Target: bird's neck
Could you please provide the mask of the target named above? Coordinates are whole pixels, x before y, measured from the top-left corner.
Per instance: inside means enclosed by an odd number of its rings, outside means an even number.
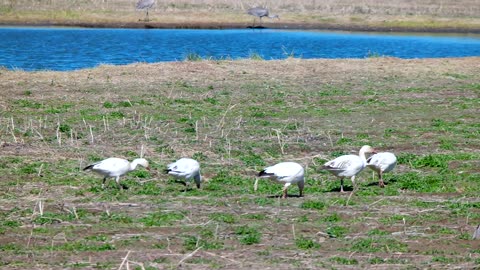
[[[129,167],[129,171],[131,171],[135,170],[138,164],[139,164],[137,160],[135,160],[131,162]]]
[[[365,165],[367,162],[365,154],[365,151],[360,151],[359,154],[359,156],[362,160]]]

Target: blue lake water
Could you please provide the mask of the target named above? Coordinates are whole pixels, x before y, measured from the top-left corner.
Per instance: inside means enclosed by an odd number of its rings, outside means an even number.
[[[204,58],[223,59],[247,58],[255,54],[267,60],[274,59],[282,59],[292,56],[305,59],[318,58],[364,58],[370,56],[387,56],[403,58],[424,58],[480,56],[480,35],[432,35],[410,34],[355,33],[343,32],[299,31],[265,29],[259,30],[246,29],[232,30],[176,30],[154,29],[94,29],[72,28],[36,28],[4,27],[0,30],[0,65],[9,69],[38,70],[70,70],[93,67],[102,64],[113,64],[117,65],[138,62],[184,61],[189,54],[195,54]]]

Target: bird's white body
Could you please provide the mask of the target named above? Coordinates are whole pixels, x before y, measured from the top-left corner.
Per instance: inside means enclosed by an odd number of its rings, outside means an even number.
[[[198,188],[200,188],[201,179],[200,168],[200,164],[196,160],[188,158],[181,158],[175,162],[168,165],[166,170],[165,170],[168,174],[173,176],[178,179],[181,179],[188,183],[193,179],[195,182]]]
[[[304,168],[300,164],[293,162],[282,162],[272,166],[267,167],[257,175],[261,178],[267,178],[280,183],[284,183],[283,194],[283,198],[287,198],[287,190],[289,186],[293,184],[297,184],[299,188],[300,192],[300,196],[303,196],[304,180]],[[257,185],[257,181],[255,184],[255,190]]]
[[[368,167],[374,171],[379,175],[379,186],[384,187],[383,177],[383,173],[389,172],[393,170],[396,166],[397,160],[396,156],[392,153],[388,152],[382,152],[373,155],[367,159],[367,167]]]
[[[91,164],[84,168],[84,170],[91,170],[103,176],[104,176],[102,187],[103,188],[105,184],[106,178],[111,177],[115,177],[116,184],[120,186],[119,178],[127,173],[136,169],[137,165],[140,165],[148,169],[148,161],[142,158],[136,159],[131,162],[125,159],[117,158],[107,158],[107,159]]]
[[[370,153],[375,152],[373,148],[365,144],[360,150],[358,155],[346,155],[340,156],[330,161],[326,162],[323,166],[323,168],[331,173],[341,179],[341,192],[343,192],[343,181],[345,177],[350,177],[352,182],[354,185],[355,176],[361,172],[365,168],[367,164],[365,153]]]

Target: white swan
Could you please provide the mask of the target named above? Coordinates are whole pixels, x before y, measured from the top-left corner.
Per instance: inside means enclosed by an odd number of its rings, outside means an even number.
[[[397,160],[396,156],[392,153],[388,152],[382,152],[373,155],[367,159],[367,167],[368,167],[374,171],[377,172],[379,179],[379,184],[380,188],[385,186],[383,179],[383,173],[389,172],[391,171],[395,168]]]
[[[301,197],[303,196],[304,182],[304,168],[300,164],[293,162],[282,162],[275,165],[266,168],[258,173],[259,178],[267,178],[275,181],[280,183],[284,183],[283,192],[282,198],[287,198],[287,191],[288,187],[292,184],[297,184],[299,188],[299,196]],[[258,181],[258,177],[254,186],[255,191],[257,189]]]
[[[355,176],[359,173],[365,168],[367,163],[365,153],[375,153],[375,150],[371,146],[365,145],[359,150],[359,155],[346,155],[340,156],[332,160],[325,163],[322,168],[328,171],[333,174],[341,180],[341,188],[340,192],[344,192],[343,185],[345,177],[351,177],[352,184],[355,185]]]
[[[149,164],[147,160],[142,158],[135,159],[130,163],[128,160],[119,158],[109,158],[86,166],[83,170],[91,170],[99,174],[104,176],[102,184],[102,188],[104,188],[107,177],[114,177],[118,187],[121,188],[127,188],[121,185],[119,181],[121,176],[125,175],[127,173],[136,169],[137,165],[140,165],[148,169]]]
[[[200,188],[202,178],[200,172],[200,164],[196,160],[188,158],[181,158],[175,162],[168,165],[165,172],[173,176],[178,179],[182,179],[186,182],[183,182],[186,186],[190,184],[191,179],[193,178],[196,184],[197,188]]]

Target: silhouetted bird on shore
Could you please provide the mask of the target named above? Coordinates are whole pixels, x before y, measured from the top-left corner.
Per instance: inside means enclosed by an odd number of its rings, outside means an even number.
[[[154,3],[155,5],[155,0],[139,0],[136,4],[136,8],[137,10],[141,10],[146,9],[146,17],[144,21],[147,22],[149,21],[149,17],[148,10],[153,7]]]
[[[279,16],[277,15],[269,15],[269,10],[266,8],[259,7],[255,7],[247,10],[247,14],[251,15],[255,17],[258,17],[260,21],[260,23],[259,27],[261,27],[262,21],[262,17],[267,17],[272,19],[274,18],[279,19]],[[253,24],[251,28],[255,28],[255,22],[256,18],[254,18]]]

